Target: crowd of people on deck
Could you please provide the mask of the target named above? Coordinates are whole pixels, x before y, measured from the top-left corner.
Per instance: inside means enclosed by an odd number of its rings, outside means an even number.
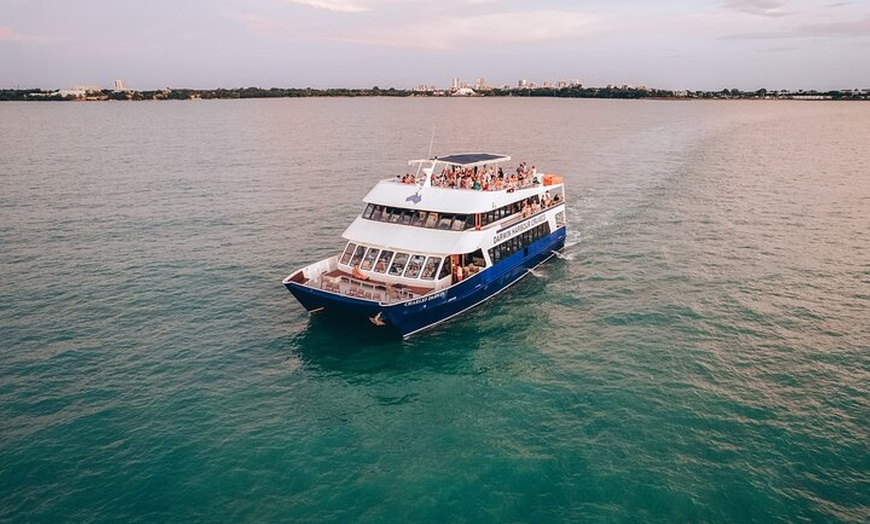
[[[439,173],[433,175],[431,183],[434,187],[491,191],[524,189],[542,183],[541,175],[537,173],[535,166],[528,167],[525,162],[521,162],[515,171],[507,175],[501,166],[496,170],[494,166],[475,166],[471,168],[452,165],[447,166]],[[399,182],[406,184],[417,184],[417,177],[409,173],[396,177]]]
[[[548,191],[542,195],[536,195],[522,201],[522,213],[523,217],[527,217],[537,213],[543,209],[545,209],[557,204],[560,202],[560,197],[558,193],[553,197],[551,197],[549,191]]]

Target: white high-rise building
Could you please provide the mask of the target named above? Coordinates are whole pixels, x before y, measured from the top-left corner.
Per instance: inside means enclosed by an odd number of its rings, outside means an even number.
[[[460,80],[457,76],[452,79],[451,86],[451,91],[455,91],[459,89],[460,89],[461,85],[460,84]]]
[[[126,90],[124,84],[125,83],[121,80],[119,79],[114,81],[113,86],[113,90],[116,92],[121,92]]]

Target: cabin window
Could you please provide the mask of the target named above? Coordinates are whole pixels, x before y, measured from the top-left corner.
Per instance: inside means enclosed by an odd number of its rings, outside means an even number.
[[[376,205],[373,207],[373,211],[371,217],[372,220],[380,221],[382,218],[384,211],[384,206],[380,205]]]
[[[450,228],[451,223],[453,219],[453,215],[447,214],[441,216],[438,225],[438,229],[445,230]]]
[[[425,227],[428,228],[435,228],[438,221],[438,213],[434,212],[430,212],[426,220]]]
[[[368,204],[363,213],[363,218],[370,219],[372,215],[372,213],[374,209],[374,205],[372,204]]]
[[[424,226],[426,220],[427,212],[425,211],[416,211],[413,217],[411,225],[413,226],[422,227]]]
[[[371,270],[373,267],[378,255],[380,252],[380,250],[376,248],[369,248],[365,256],[361,265],[361,268],[365,270]]]
[[[358,245],[355,250],[352,258],[349,265],[358,265],[362,260],[364,256],[366,250],[365,246]]]
[[[401,276],[404,270],[410,254],[400,252],[396,254],[392,264],[389,271],[389,275]]]
[[[419,275],[425,260],[425,256],[416,254],[411,257],[411,258],[407,268],[405,272],[404,276],[408,278],[417,278]]]
[[[429,257],[426,262],[423,269],[421,277],[426,280],[433,280],[437,272],[441,259],[440,257]]]
[[[385,273],[389,265],[391,259],[394,253],[393,251],[383,250],[379,256],[375,265],[374,271],[380,273]]]
[[[445,257],[444,262],[438,275],[439,280],[447,277],[451,275],[451,259],[449,256]]]
[[[466,222],[468,217],[465,215],[456,215],[451,227],[451,230],[456,231],[462,231],[465,227]]]
[[[348,243],[344,252],[341,257],[340,262],[342,264],[348,264],[350,260],[353,253],[357,246],[355,243]]]
[[[402,214],[402,209],[392,208],[391,207],[387,209],[390,211],[389,223],[398,223],[400,219]]]
[[[481,248],[470,254],[471,262],[478,267],[485,267],[486,262],[483,257],[483,253]]]

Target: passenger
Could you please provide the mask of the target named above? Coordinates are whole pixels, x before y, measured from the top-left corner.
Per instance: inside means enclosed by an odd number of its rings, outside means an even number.
[[[369,277],[368,277],[362,273],[359,266],[355,265],[354,267],[353,265],[353,277],[360,280],[368,280]]]
[[[456,266],[455,275],[455,280],[457,283],[462,281],[464,277],[463,272],[463,268],[460,264]]]

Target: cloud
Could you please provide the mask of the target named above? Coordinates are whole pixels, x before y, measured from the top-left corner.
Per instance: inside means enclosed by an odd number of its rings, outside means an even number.
[[[785,16],[789,13],[782,9],[785,3],[783,0],[723,0],[719,3],[725,7],[749,14],[768,17],[778,17]]]
[[[790,29],[780,31],[744,33],[732,35],[725,38],[729,40],[753,40],[799,38],[853,38],[870,37],[870,17],[857,20],[804,24]]]
[[[392,4],[405,7],[409,4],[423,4],[428,0],[283,0],[288,3],[303,5],[317,9],[347,13],[359,13],[372,11],[383,5]],[[437,4],[442,8],[460,5],[478,5],[495,3],[501,0],[443,0]]]
[[[862,19],[836,22],[807,24],[795,30],[803,36],[834,37],[866,37],[870,36],[870,17]]]
[[[471,45],[479,45],[489,43],[527,43],[584,36],[592,31],[593,16],[583,13],[545,10],[537,11],[490,14],[473,16],[444,16],[419,22],[363,29],[330,39],[373,45],[436,50],[452,50]]]
[[[340,12],[351,13],[356,13],[368,11],[372,8],[372,1],[358,0],[284,0],[290,3],[305,5],[317,9]]]
[[[223,17],[243,24],[250,33],[261,38],[280,41],[289,39],[289,35],[297,34],[290,27],[269,19],[253,14],[246,14],[235,13],[231,14],[222,14]]]
[[[18,32],[7,26],[0,26],[0,42],[36,43],[47,43],[52,41],[52,39],[38,36],[26,35]]]
[[[15,41],[19,39],[19,36],[12,29],[7,26],[0,26],[0,41]]]

